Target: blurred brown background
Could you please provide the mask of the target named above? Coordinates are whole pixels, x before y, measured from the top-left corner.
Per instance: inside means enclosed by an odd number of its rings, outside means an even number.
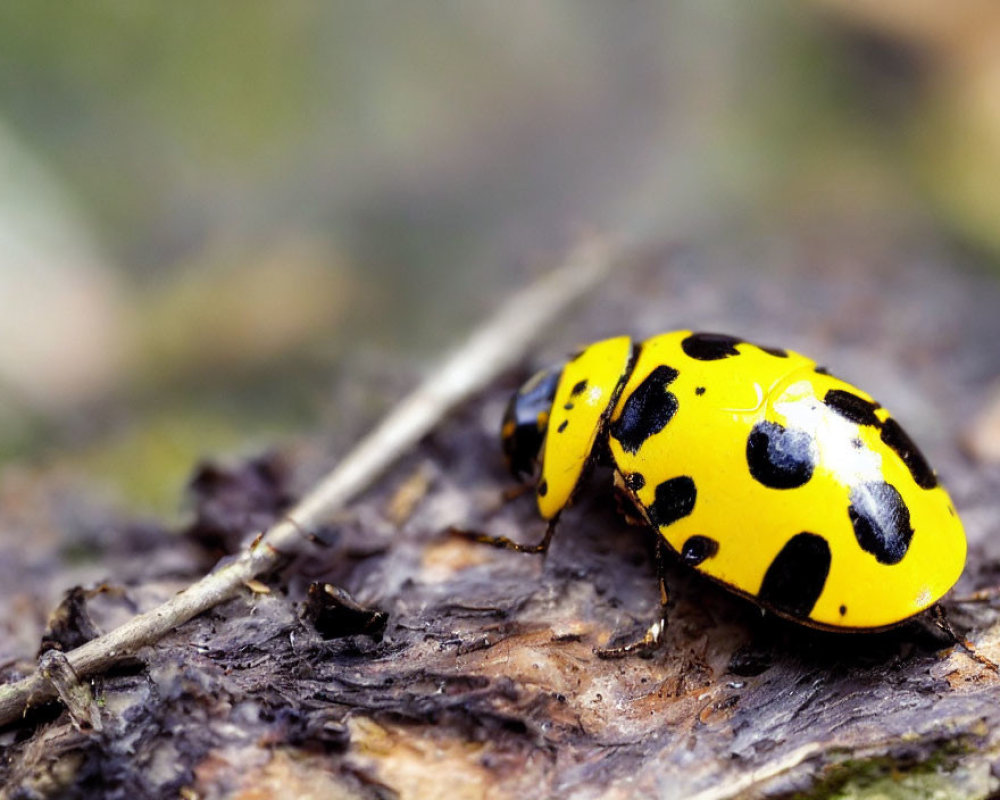
[[[0,467],[7,480],[39,469],[82,477],[138,509],[175,509],[179,487],[199,455],[245,451],[319,425],[331,430],[374,380],[389,377],[403,387],[437,354],[583,229],[635,242],[679,241],[695,248],[756,246],[787,235],[806,242],[837,238],[839,251],[874,260],[885,242],[943,243],[973,269],[996,270],[1000,252],[1000,7],[988,0],[943,4],[927,0],[829,0],[825,2],[435,3],[51,3],[12,0],[0,6]],[[348,402],[332,391],[336,375],[348,375],[358,397]]]

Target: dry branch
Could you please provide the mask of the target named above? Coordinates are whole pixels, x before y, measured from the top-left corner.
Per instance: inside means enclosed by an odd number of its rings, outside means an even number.
[[[523,357],[527,348],[547,325],[602,281],[611,269],[612,256],[602,243],[590,241],[569,254],[564,263],[509,300],[488,320],[462,346],[409,395],[285,516],[232,562],[219,567],[160,606],[67,653],[60,663],[78,679],[96,674],[150,644],[197,615],[237,595],[249,581],[274,569],[283,558],[300,550],[310,529],[358,495],[399,457],[429,432],[445,415]],[[66,695],[49,669],[38,669],[30,676],[0,688],[0,725],[11,722],[34,705]]]

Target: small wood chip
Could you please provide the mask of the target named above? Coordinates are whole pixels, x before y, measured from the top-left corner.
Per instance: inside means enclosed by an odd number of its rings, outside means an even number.
[[[432,477],[432,468],[425,462],[419,465],[401,484],[388,502],[386,512],[389,519],[397,526],[403,525],[411,516],[430,488]]]
[[[964,431],[962,438],[962,444],[967,453],[979,463],[988,464],[1000,464],[1000,386],[996,386],[990,394],[989,398],[984,406]]]

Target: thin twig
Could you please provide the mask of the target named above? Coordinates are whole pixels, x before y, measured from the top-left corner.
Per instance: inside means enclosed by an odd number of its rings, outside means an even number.
[[[66,668],[82,679],[95,674],[152,643],[191,618],[239,594],[247,582],[276,568],[285,556],[300,551],[306,538],[302,535],[351,500],[432,429],[449,412],[519,360],[542,330],[577,300],[596,288],[609,273],[613,260],[606,247],[592,241],[572,252],[561,266],[513,297],[437,370],[412,392],[286,515],[235,560],[216,569],[158,607],[65,654]],[[16,720],[34,705],[54,699],[60,695],[49,671],[39,670],[22,680],[0,687],[0,725]]]

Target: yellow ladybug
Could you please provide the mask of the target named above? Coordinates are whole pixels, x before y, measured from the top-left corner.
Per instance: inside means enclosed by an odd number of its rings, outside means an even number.
[[[893,626],[930,607],[954,585],[963,570],[967,548],[962,524],[949,497],[917,447],[892,416],[863,391],[835,377],[801,354],[757,345],[728,335],[675,331],[637,343],[624,336],[590,344],[563,365],[538,373],[513,396],[503,420],[502,445],[512,473],[524,479],[541,466],[536,490],[539,513],[551,523],[543,541],[535,546],[516,545],[505,539],[483,539],[496,545],[538,552],[547,548],[558,515],[571,501],[585,471],[600,455],[610,459],[617,489],[643,522],[656,530],[681,560],[729,589],[782,616],[813,627],[837,631],[875,630]]]

